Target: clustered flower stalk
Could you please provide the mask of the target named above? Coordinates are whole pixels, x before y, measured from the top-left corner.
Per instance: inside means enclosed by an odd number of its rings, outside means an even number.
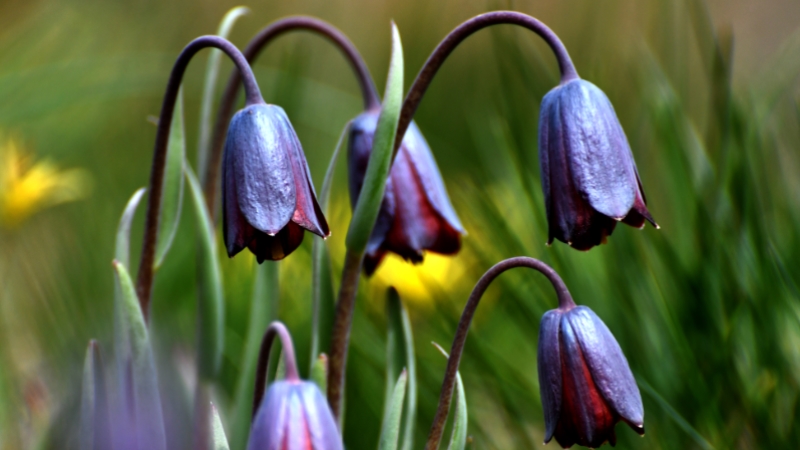
[[[360,273],[372,274],[389,251],[413,262],[421,262],[426,250],[451,255],[459,251],[464,229],[449,199],[431,150],[411,120],[438,69],[462,41],[480,29],[499,24],[521,25],[543,38],[555,55],[561,74],[559,85],[544,97],[540,119],[540,157],[550,241],[557,238],[582,251],[604,242],[618,221],[641,228],[646,220],[652,222],[630,148],[609,100],[597,87],[579,77],[565,47],[553,31],[533,17],[510,11],[497,11],[477,16],[459,25],[441,41],[420,70],[402,104],[383,201],[365,249],[346,251],[333,325],[327,379],[327,405],[316,384],[300,380],[291,339],[285,325],[274,321],[265,332],[259,357],[253,403],[253,420],[248,449],[271,448],[342,449],[341,416],[348,345]],[[352,43],[337,28],[317,19],[299,16],[278,20],[257,34],[242,53],[223,37],[205,36],[195,39],[180,53],[169,78],[157,129],[142,252],[136,288],[142,314],[147,319],[153,281],[154,260],[170,124],[182,78],[191,58],[204,47],[215,47],[226,53],[236,65],[220,103],[202,183],[207,210],[213,216],[217,208],[217,184],[222,174],[223,234],[229,258],[247,247],[259,261],[284,259],[301,244],[305,229],[325,238],[331,233],[317,199],[301,144],[282,108],[264,103],[250,65],[271,40],[292,30],[307,30],[323,36],[340,49],[356,74],[364,101],[364,112],[349,124],[348,163],[351,205],[355,206],[364,182],[382,104],[366,65]],[[492,280],[513,267],[529,267],[545,275],[556,290],[559,307],[543,316],[539,337],[539,377],[545,413],[546,442],[554,437],[564,448],[576,444],[595,447],[615,440],[614,425],[622,419],[638,432],[644,433],[641,397],[625,357],[610,331],[590,309],[576,305],[558,274],[543,262],[523,256],[499,262],[480,278],[465,307],[451,348],[436,414],[425,449],[436,450],[441,439],[468,330],[479,301]],[[286,376],[267,387],[270,347],[277,336],[282,341]],[[202,423],[209,414],[206,390],[198,390],[197,416]],[[196,444],[207,448],[208,436],[203,424],[196,426]],[[232,115],[241,84],[245,92],[245,108]]]

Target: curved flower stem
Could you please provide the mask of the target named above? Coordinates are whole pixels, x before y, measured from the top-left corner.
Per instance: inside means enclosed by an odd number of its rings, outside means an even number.
[[[283,323],[277,321],[273,321],[266,330],[261,345],[256,373],[255,387],[254,392],[252,418],[255,418],[259,406],[263,397],[265,391],[270,354],[272,344],[276,335],[280,338],[283,349],[284,361],[286,369],[286,375],[285,379],[289,381],[300,381],[297,367],[293,343],[289,332]]]
[[[330,349],[328,379],[328,402],[337,423],[341,424],[341,410],[348,345],[359,278],[364,254],[352,251],[348,249],[346,253],[339,295],[336,305],[335,316],[331,338]]]
[[[555,33],[539,20],[522,13],[511,11],[496,11],[476,16],[468,20],[457,27],[444,38],[432,53],[418,74],[405,99],[402,108],[395,140],[394,155],[396,155],[406,131],[424,94],[438,70],[445,60],[462,41],[477,31],[492,25],[503,24],[519,25],[534,32],[544,39],[553,51],[557,59],[561,74],[561,84],[579,77],[565,47]]]
[[[248,62],[252,63],[257,57],[265,46],[275,38],[289,31],[302,30],[314,32],[326,38],[339,48],[347,59],[356,75],[361,89],[365,109],[380,107],[380,99],[369,71],[361,55],[349,39],[340,31],[326,22],[312,17],[302,16],[292,16],[274,22],[263,29],[250,41],[243,52]],[[220,103],[212,136],[208,163],[201,181],[210,212],[215,215],[217,185],[221,158],[227,126],[232,116],[241,79],[234,70],[229,79]]]
[[[172,69],[163,100],[156,137],[148,194],[148,202],[142,251],[136,289],[143,315],[146,321],[149,315],[149,307],[153,278],[153,269],[160,211],[167,146],[175,103],[184,73],[192,57],[200,50],[209,47],[214,47],[226,53],[233,61],[244,80],[247,105],[263,103],[260,91],[251,68],[242,53],[231,43],[225,39],[217,36],[202,36],[191,41],[179,55]]]
[[[528,257],[514,257],[500,262],[493,266],[483,275],[475,286],[464,308],[450,352],[437,410],[426,445],[425,450],[436,450],[439,445],[449,410],[457,372],[470,325],[476,309],[485,291],[495,278],[507,270],[518,267],[527,267],[538,271],[545,275],[552,284],[557,294],[560,309],[567,310],[573,308],[575,304],[565,284],[558,274],[548,265],[536,259]]]

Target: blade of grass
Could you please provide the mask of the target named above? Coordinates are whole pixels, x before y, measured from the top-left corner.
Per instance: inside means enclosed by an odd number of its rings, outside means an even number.
[[[222,422],[217,409],[212,403],[211,406],[211,426],[212,438],[211,442],[213,450],[229,450],[229,445],[225,433]]]
[[[403,405],[405,399],[407,380],[407,372],[403,369],[395,385],[388,410],[388,414],[384,417],[379,446],[379,450],[396,450],[397,448],[401,425]]]
[[[154,264],[156,268],[160,267],[173,242],[179,223],[182,206],[184,186],[183,181],[183,174],[185,162],[185,137],[183,113],[183,90],[182,87],[179,91],[172,119],[168,144],[164,174],[164,180],[159,225],[158,241],[156,245],[156,256]]]
[[[142,450],[166,450],[166,445],[164,423],[156,369],[148,332],[132,280],[125,267],[115,260],[113,264],[121,294],[120,302],[115,308],[118,320],[115,324],[115,352],[121,381],[119,386],[122,390],[123,410],[131,416],[116,431],[133,433],[133,436],[117,436],[118,439],[124,439],[138,443],[138,448]]]
[[[197,350],[198,375],[203,379],[212,380],[216,377],[220,367],[222,358],[224,315],[224,305],[221,274],[218,261],[214,230],[204,199],[200,185],[190,167],[185,165],[185,174],[190,187],[192,202],[194,207],[199,245],[198,263]]]
[[[456,375],[456,393],[454,409],[455,413],[451,437],[447,450],[464,450],[466,446],[468,421],[468,413],[464,385],[459,371]],[[432,343],[446,358],[450,359],[448,353],[438,344],[434,342]]]
[[[385,190],[386,181],[391,165],[393,147],[403,99],[403,73],[404,67],[402,45],[399,32],[396,26],[392,21],[392,53],[390,65],[382,107],[373,141],[373,145],[368,164],[363,185],[356,203],[346,239],[346,245],[349,250],[358,254],[363,253],[372,230],[376,221]]]

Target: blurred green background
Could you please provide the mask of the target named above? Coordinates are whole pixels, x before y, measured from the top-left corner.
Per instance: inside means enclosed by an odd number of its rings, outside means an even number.
[[[435,409],[445,362],[429,341],[449,347],[461,309],[475,281],[492,263],[518,254],[540,258],[561,272],[577,302],[592,307],[617,337],[641,386],[647,434],[643,439],[619,424],[619,448],[795,448],[800,441],[800,275],[800,9],[795,1],[575,1],[571,2],[495,1],[252,1],[230,37],[241,48],[263,25],[289,14],[312,14],[339,26],[360,49],[382,91],[390,49],[389,20],[396,20],[403,38],[407,86],[439,39],[464,19],[492,9],[513,9],[539,17],[563,39],[582,77],[598,85],[611,99],[631,143],[651,211],[663,229],[618,227],[608,244],[583,254],[558,243],[548,247],[536,147],[539,100],[558,82],[554,58],[536,35],[507,26],[485,30],[464,43],[443,67],[415,117],[433,149],[454,204],[468,232],[462,252],[452,259],[430,255],[422,267],[390,259],[371,280],[362,280],[349,358],[346,443],[350,449],[375,448],[382,412],[386,340],[385,287],[395,283],[409,309],[415,334],[420,388],[417,441],[422,446]],[[113,284],[111,263],[116,225],[129,195],[147,183],[155,128],[146,117],[157,115],[170,67],[181,48],[195,36],[213,33],[224,13],[237,3],[226,1],[3,0],[0,4],[0,274],[0,449],[76,448],[81,362],[90,337],[110,349]],[[535,364],[538,326],[542,314],[557,303],[543,276],[519,269],[502,276],[488,292],[474,322],[461,366],[470,410],[469,432],[474,449],[541,448],[544,426]],[[309,33],[292,33],[266,49],[254,67],[266,100],[284,106],[303,144],[317,189],[342,126],[360,112],[359,90],[348,66],[332,45]],[[163,383],[192,379],[195,313],[195,228],[185,210],[176,243],[155,280],[153,326]],[[254,258],[244,254],[223,262],[226,305],[224,362],[214,396],[226,421],[240,368],[252,288]],[[302,370],[306,374],[310,321],[310,236],[280,267],[281,293],[278,315],[294,334]],[[344,161],[339,163],[334,185],[329,244],[338,281],[349,214]],[[184,83],[189,157],[195,161],[200,100],[206,53],[191,64]],[[134,223],[134,248],[139,247],[143,207]],[[172,434],[169,448],[185,447],[187,438]],[[232,66],[224,62],[220,86]],[[15,167],[30,175],[25,185]]]

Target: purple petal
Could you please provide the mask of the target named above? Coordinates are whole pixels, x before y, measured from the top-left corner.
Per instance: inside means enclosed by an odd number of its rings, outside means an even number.
[[[570,311],[567,316],[585,357],[587,363],[591,371],[593,379],[609,406],[627,422],[633,426],[640,428],[643,424],[643,407],[640,393],[627,361],[618,343],[606,326],[593,311],[584,306],[579,306]]]
[[[412,121],[403,139],[402,146],[406,150],[409,161],[414,168],[425,195],[433,208],[453,229],[461,234],[466,233],[450,201],[440,172],[429,147],[416,124]]]
[[[344,448],[337,426],[327,402],[315,384],[308,382],[303,382],[300,393],[304,407],[305,419],[310,431],[311,448],[315,450],[340,450]]]
[[[256,415],[252,423],[247,450],[282,450],[282,444],[286,438],[287,424],[289,417],[289,398],[291,394],[292,385],[285,381],[276,381],[270,386],[259,407]]]
[[[294,145],[293,132],[287,122],[280,119],[285,116],[282,109],[273,105],[259,104],[250,106],[237,113],[232,119],[225,145],[225,152],[230,154],[233,175],[236,179],[236,193],[240,210],[250,224],[257,229],[269,234],[275,234],[283,228],[293,216],[297,201],[296,188],[291,170],[290,147]]]
[[[327,222],[318,204],[307,162],[299,140],[282,108],[282,113],[277,119],[284,123],[287,134],[287,143],[292,142],[288,146],[291,169],[295,185],[296,199],[296,208],[292,217],[292,221],[304,228],[322,237],[327,237],[330,233]]]
[[[561,312],[557,310],[549,310],[543,317],[540,325],[537,360],[541,399],[543,406],[546,430],[544,440],[545,444],[551,440],[555,432],[561,409],[562,389],[562,377],[561,358],[559,346],[559,331],[561,316]]]
[[[559,99],[562,104],[561,110],[567,143],[568,158],[574,182],[577,188],[595,210],[611,218],[620,219],[624,218],[633,205],[637,188],[633,159],[627,139],[610,102],[603,92],[594,85],[584,80],[576,79],[560,87]]]

